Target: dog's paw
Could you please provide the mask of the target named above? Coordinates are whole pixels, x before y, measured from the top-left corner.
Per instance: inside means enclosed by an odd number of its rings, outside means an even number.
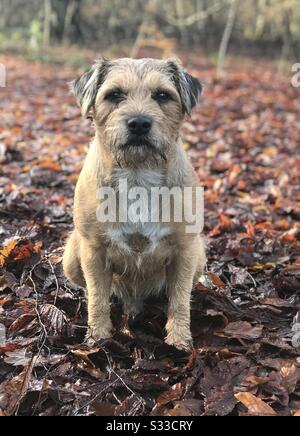
[[[87,333],[85,338],[85,342],[89,347],[93,347],[99,340],[110,338],[112,335],[112,329],[108,328],[100,327],[90,327]]]
[[[189,352],[192,350],[193,346],[193,341],[191,336],[184,337],[184,338],[177,336],[173,334],[169,334],[166,339],[165,341],[168,345],[173,346],[179,350],[186,351],[184,352]]]

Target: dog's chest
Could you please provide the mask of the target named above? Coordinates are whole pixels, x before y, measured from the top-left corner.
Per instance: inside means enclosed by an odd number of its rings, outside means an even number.
[[[145,194],[144,196],[138,195],[140,212],[146,213],[148,219],[140,221],[130,215],[130,208],[133,202],[128,202],[127,218],[125,222],[113,223],[106,228],[106,236],[111,246],[128,255],[134,255],[153,254],[167,238],[170,234],[170,226],[164,223],[151,221],[151,189],[154,187],[162,187],[166,181],[163,173],[159,171],[147,170],[128,170],[120,169],[115,172],[111,181],[112,185],[118,189],[121,180],[123,187],[125,180],[129,198],[135,190],[142,188]]]
[[[108,229],[107,230],[106,234],[112,246],[127,254],[150,254],[155,252],[164,241],[169,234],[170,236],[170,228],[167,226],[163,226],[159,223],[146,223],[142,224],[130,223],[123,223]]]

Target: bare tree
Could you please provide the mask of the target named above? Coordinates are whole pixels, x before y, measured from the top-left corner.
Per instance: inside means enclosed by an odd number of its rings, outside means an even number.
[[[44,0],[44,19],[43,38],[43,45],[45,46],[49,46],[50,44],[51,33],[51,29],[52,11],[51,0]]]
[[[80,14],[81,0],[69,0],[67,6],[65,16],[63,34],[62,38],[62,42],[65,44],[71,41],[75,41],[76,39],[80,37]],[[72,29],[74,26],[75,28],[73,33]]]
[[[227,20],[223,35],[220,46],[219,51],[217,70],[217,75],[219,76],[223,75],[224,71],[224,65],[229,43],[232,33],[234,26],[237,13],[239,5],[239,0],[231,0],[231,5],[229,9]]]
[[[255,26],[255,36],[257,37],[261,37],[263,33],[265,27],[266,19],[266,15],[265,13],[267,4],[267,0],[258,0],[257,14]]]
[[[148,0],[148,2],[146,5],[142,22],[140,26],[139,31],[134,44],[131,51],[130,56],[134,58],[137,57],[139,51],[141,46],[142,40],[143,40],[145,31],[147,31],[147,28],[149,24],[151,16],[151,12],[155,9],[155,6],[156,0]]]
[[[287,8],[284,13],[283,19],[284,31],[283,45],[282,47],[281,58],[279,64],[279,70],[283,70],[285,62],[288,60],[291,50],[293,39],[291,28],[292,16],[291,18],[292,12],[291,10]]]

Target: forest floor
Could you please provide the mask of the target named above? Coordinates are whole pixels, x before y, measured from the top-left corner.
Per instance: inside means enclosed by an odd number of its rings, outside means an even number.
[[[300,127],[300,95],[287,78],[258,63],[232,66],[223,79],[217,79],[213,67],[204,59],[182,59],[191,71],[205,82],[205,90],[201,105],[183,129],[184,144],[205,189],[205,236],[208,254],[208,270],[204,280],[193,291],[192,328],[195,349],[189,356],[163,343],[166,315],[165,298],[148,301],[144,312],[128,325],[119,302],[112,303],[112,316],[116,329],[114,336],[91,349],[82,344],[86,328],[86,304],[83,292],[66,281],[61,270],[63,244],[72,226],[72,207],[74,187],[92,134],[91,122],[82,119],[66,83],[78,73],[64,67],[34,64],[13,56],[0,56],[0,63],[7,66],[8,86],[0,90],[0,415],[157,415],[176,416],[214,415],[300,415],[300,164],[299,149]]]

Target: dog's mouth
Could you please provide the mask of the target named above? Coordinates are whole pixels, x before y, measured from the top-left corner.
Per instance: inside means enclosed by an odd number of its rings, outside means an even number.
[[[141,164],[148,161],[154,161],[157,165],[162,161],[166,162],[167,158],[165,154],[158,145],[149,140],[149,138],[145,137],[129,137],[126,142],[119,145],[119,151],[117,154],[117,160],[122,167],[122,162],[129,165],[130,164],[136,165]]]
[[[122,149],[125,150],[131,147],[136,148],[143,148],[156,149],[157,147],[145,136],[130,136],[127,141],[123,144],[121,146]]]

